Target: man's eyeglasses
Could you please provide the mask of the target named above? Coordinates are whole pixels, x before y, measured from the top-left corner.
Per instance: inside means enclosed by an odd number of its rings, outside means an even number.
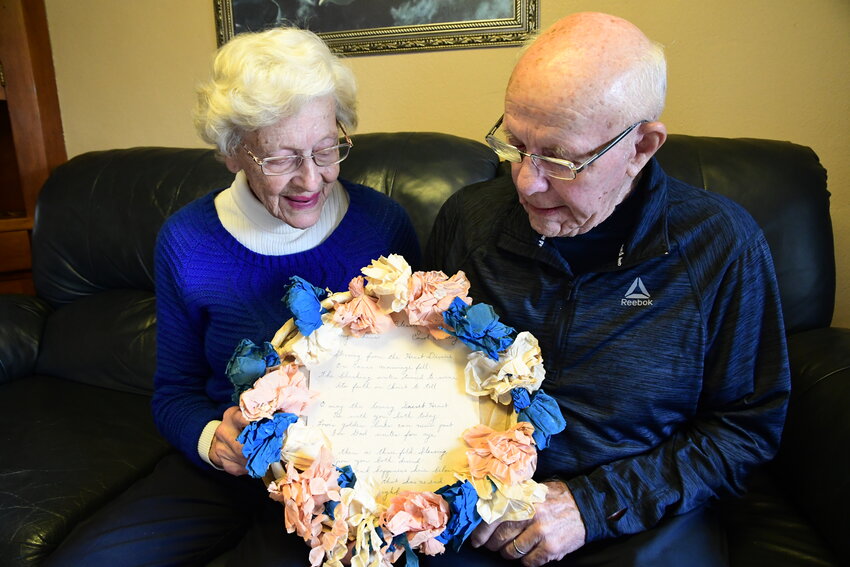
[[[287,174],[297,170],[302,166],[304,159],[310,158],[319,167],[327,167],[335,165],[346,159],[353,144],[353,143],[341,123],[337,123],[344,137],[345,143],[336,145],[315,151],[311,154],[298,154],[287,156],[280,156],[260,158],[255,155],[243,144],[244,149],[256,164],[260,166],[263,174],[269,176],[278,176]]]
[[[501,125],[505,115],[502,115],[484,138],[487,143],[501,159],[515,163],[521,163],[523,156],[529,157],[536,168],[547,176],[555,179],[572,180],[576,178],[577,174],[603,155],[629,134],[633,130],[641,124],[649,120],[641,120],[631,125],[619,134],[599,151],[581,164],[577,165],[569,160],[539,155],[525,152],[510,144],[496,137],[495,133]]]

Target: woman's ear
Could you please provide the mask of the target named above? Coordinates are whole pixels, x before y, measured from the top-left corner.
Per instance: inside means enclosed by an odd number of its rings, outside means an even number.
[[[656,121],[643,124],[637,129],[637,138],[635,142],[635,152],[630,161],[629,166],[629,172],[633,177],[637,176],[647,163],[663,144],[666,140],[667,136],[666,126],[661,122]]]
[[[235,174],[242,170],[243,168],[238,159],[234,156],[224,156],[224,161],[226,166],[230,172]]]

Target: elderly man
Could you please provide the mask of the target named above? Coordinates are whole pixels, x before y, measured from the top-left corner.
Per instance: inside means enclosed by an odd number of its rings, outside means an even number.
[[[658,121],[664,105],[666,73],[663,51],[631,23],[606,14],[582,13],[566,17],[539,36],[522,55],[508,82],[503,113],[485,139],[510,166],[511,175],[463,189],[447,202],[436,221],[426,253],[428,266],[450,273],[464,269],[472,283],[471,297],[493,306],[504,322],[539,337],[547,370],[546,391],[557,399],[568,426],[540,456],[536,478],[547,483],[549,494],[530,521],[481,525],[470,539],[472,547],[484,547],[530,567],[562,559],[562,565],[725,565],[724,538],[710,504],[719,495],[741,493],[748,471],[773,457],[779,443],[790,385],[779,296],[768,247],[758,226],[742,208],[722,197],[689,186],[666,175],[653,156],[666,139],[666,127]],[[490,552],[467,550],[464,564],[500,564],[503,560]]]

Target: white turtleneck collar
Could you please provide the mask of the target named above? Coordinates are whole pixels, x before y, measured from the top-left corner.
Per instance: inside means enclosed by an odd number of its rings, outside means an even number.
[[[339,182],[334,184],[327,197],[316,224],[306,229],[298,229],[271,215],[250,189],[244,171],[239,171],[231,186],[217,195],[214,202],[219,219],[226,230],[241,244],[253,252],[266,255],[284,255],[296,253],[311,249],[325,240],[337,227],[346,213],[349,202],[348,194]]]

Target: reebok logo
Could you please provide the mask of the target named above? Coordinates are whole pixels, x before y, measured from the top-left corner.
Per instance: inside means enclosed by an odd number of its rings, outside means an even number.
[[[637,277],[630,286],[625,295],[621,300],[621,305],[626,306],[651,306],[653,303],[649,293],[647,290],[640,277]]]

